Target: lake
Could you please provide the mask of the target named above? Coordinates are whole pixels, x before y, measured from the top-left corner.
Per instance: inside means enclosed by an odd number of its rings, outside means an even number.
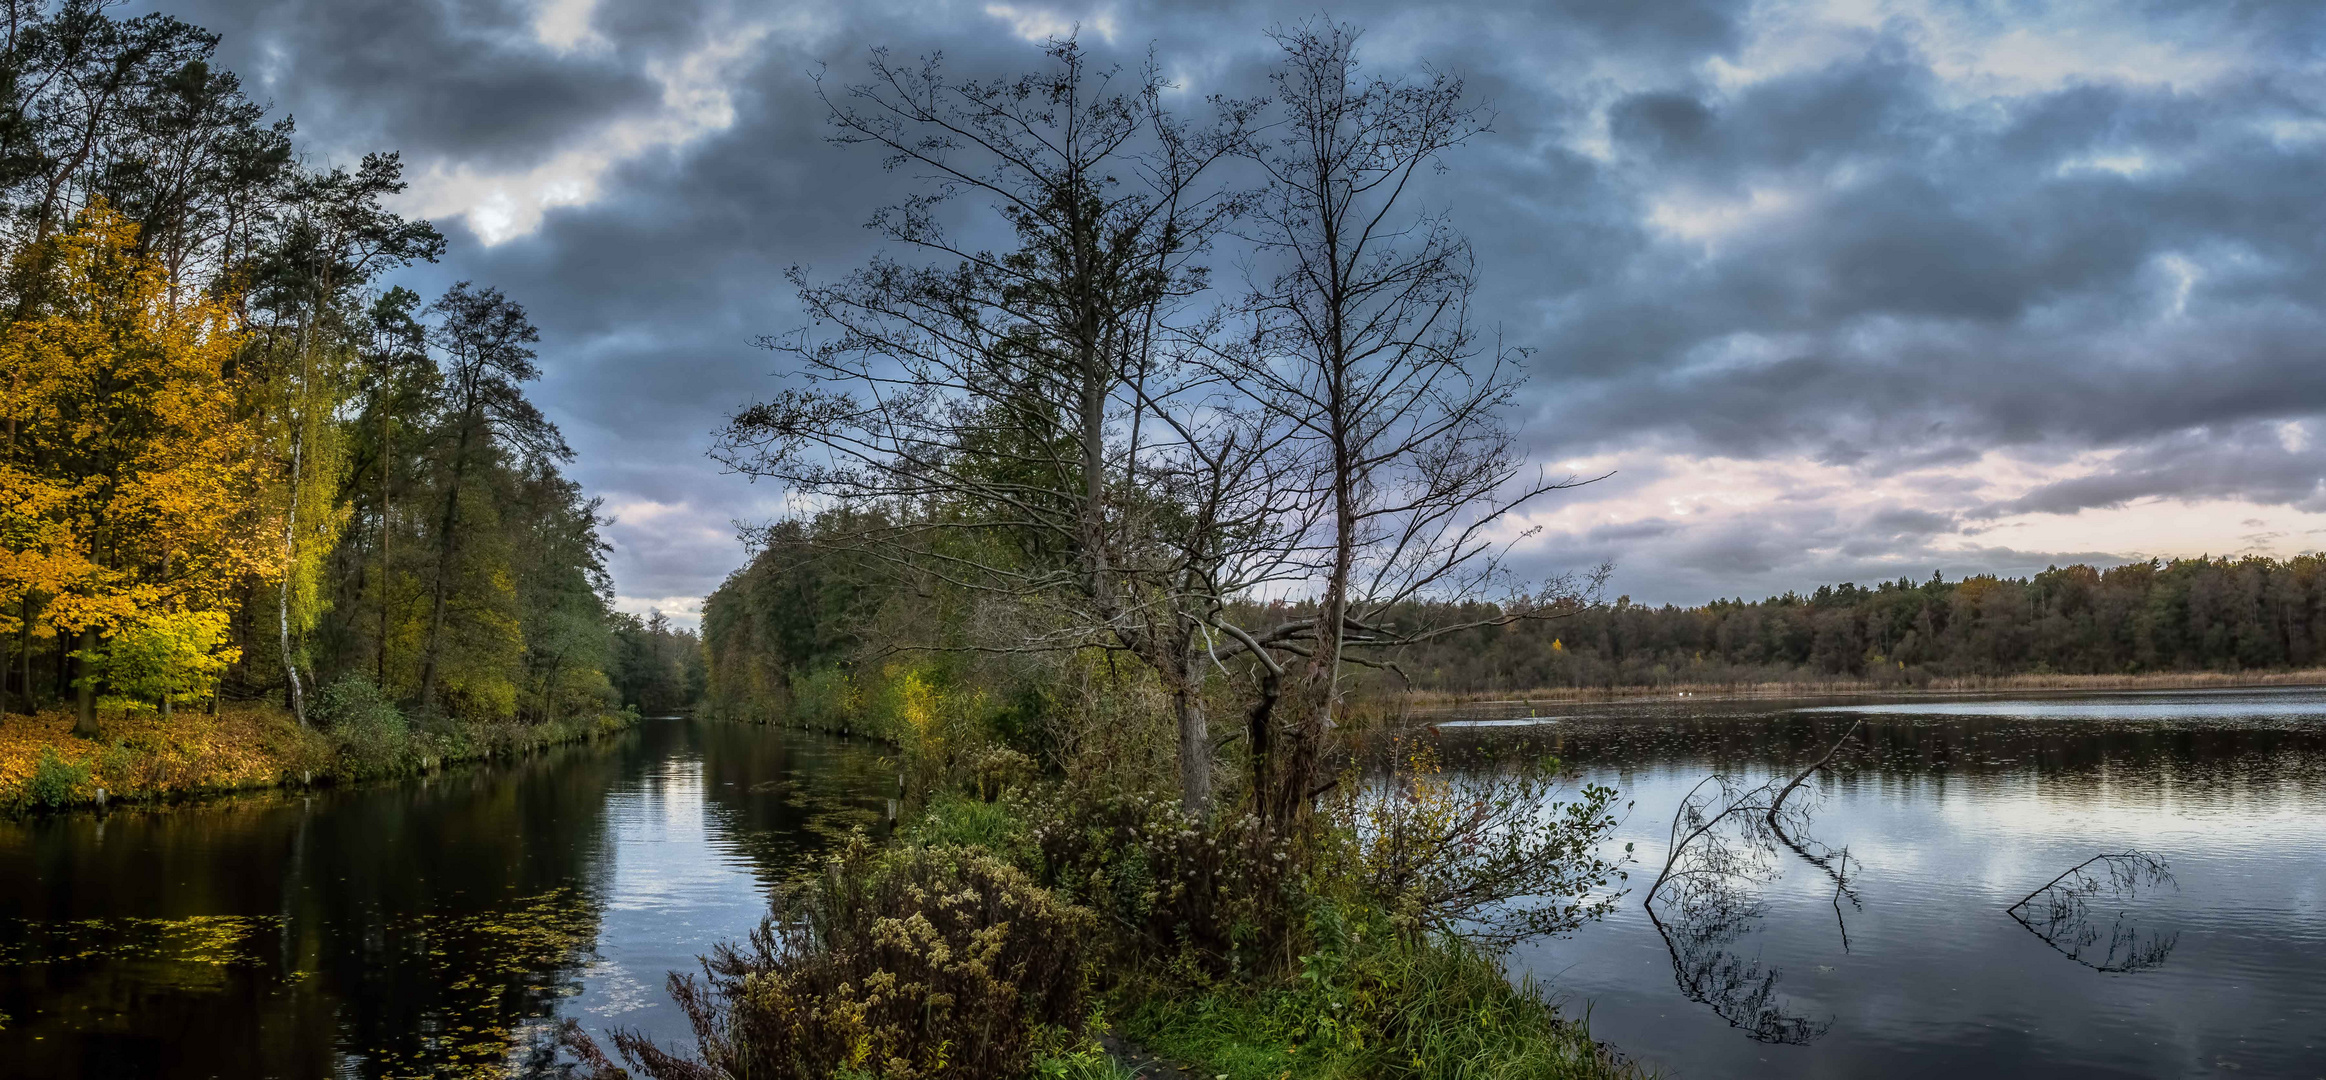
[[[1512,953],[1513,970],[1544,982],[1603,1039],[1675,1077],[2326,1077],[2326,691],[2294,690],[1727,702],[1694,699],[1544,709],[1561,717],[1550,724],[1444,729],[1448,739],[1535,739],[1595,782],[1617,786],[1634,804],[1618,839],[1636,844],[1628,894],[1615,914],[1567,939],[1529,943]],[[1797,773],[1862,720],[1825,772],[1806,784],[1804,847],[1826,865],[1780,847],[1767,862],[1771,877],[1739,880],[1726,908],[1690,922],[1663,906],[1661,930],[1639,902],[1664,861],[1673,813],[1689,790],[1716,771],[1752,784]],[[2010,906],[2091,857],[2135,852],[2159,861],[2112,860],[2086,866],[2082,890],[2052,889],[2015,913]],[[1845,891],[1828,869],[1846,865]]]
[[[697,954],[746,934],[767,910],[771,886],[805,856],[856,824],[879,832],[897,778],[868,744],[769,728],[667,718],[600,744],[560,748],[512,763],[459,769],[420,780],[227,799],[162,811],[120,810],[0,824],[0,1076],[285,1078],[461,1075],[533,1060],[557,1019],[572,1016],[593,1032],[621,1026],[686,1041],[686,1025],[663,988],[667,971],[694,969]]]
[[[1512,970],[1544,981],[1604,1039],[1675,1077],[2326,1076],[2326,692],[2277,691],[1735,702],[1695,699],[1559,708],[1556,722],[1442,729],[1447,741],[1531,739],[1634,801],[1619,839],[1636,844],[1630,894],[1607,920],[1512,953]],[[867,743],[709,721],[655,720],[616,740],[418,780],[0,824],[0,1076],[293,1077],[467,1074],[478,1066],[527,1065],[557,1020],[686,1038],[662,981],[715,943],[747,934],[785,872],[853,825],[879,830],[897,777]],[[1848,870],[1846,895],[1823,868],[1784,850],[1718,921],[1651,923],[1637,895],[1661,864],[1671,813],[1688,790],[1714,771],[1754,781],[1795,772],[1863,720],[1826,772],[1803,787],[1806,850]],[[2123,891],[2103,863],[2077,905],[2008,907],[2079,861],[2137,850],[2163,862]]]

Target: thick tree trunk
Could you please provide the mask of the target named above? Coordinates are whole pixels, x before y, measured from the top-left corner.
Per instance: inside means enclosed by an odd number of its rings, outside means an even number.
[[[88,658],[98,645],[95,628],[83,628],[79,636],[79,649],[83,655],[78,659],[77,715],[73,734],[78,737],[94,740],[101,736],[97,723],[93,666]]]
[[[1267,666],[1261,666],[1257,691],[1246,718],[1246,746],[1248,757],[1251,809],[1263,821],[1269,821],[1274,790],[1274,716],[1282,688],[1282,676]]]
[[[1206,712],[1200,689],[1201,681],[1182,678],[1172,694],[1177,722],[1178,762],[1181,784],[1182,810],[1191,816],[1202,817],[1212,805],[1210,740]]]

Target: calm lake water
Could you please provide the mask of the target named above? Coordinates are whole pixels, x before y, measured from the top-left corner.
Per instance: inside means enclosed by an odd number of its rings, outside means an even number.
[[[662,988],[667,971],[688,970],[713,943],[743,937],[766,910],[770,887],[804,855],[855,823],[877,828],[896,779],[867,745],[802,733],[702,721],[652,720],[619,739],[417,781],[225,801],[161,812],[119,811],[0,825],[0,1077],[285,1077],[470,1075],[477,1065],[526,1064],[556,1021],[570,1016],[595,1033],[621,1026],[683,1041],[687,1027]]]
[[[1470,729],[1458,738],[1532,738],[1635,802],[1620,838],[1637,844],[1629,894],[1616,914],[1570,938],[1521,946],[1513,967],[1548,983],[1574,1012],[1588,1008],[1594,1033],[1675,1077],[2326,1077],[2326,694],[2315,689],[1946,699],[1722,703],[1687,701],[1564,709],[1551,725]],[[1664,860],[1670,819],[1688,790],[1714,771],[1755,783],[1800,771],[1861,718],[1865,723],[1817,781],[1805,846],[1833,866],[1846,848],[1853,901],[1818,864],[1779,849],[1771,880],[1743,882],[1727,910],[1658,930],[1638,901]],[[2161,859],[2163,876],[2138,863],[2093,864],[2089,890],[2054,907],[2057,890],[2014,915],[2009,906],[2091,856],[2135,851]]]
[[[1635,801],[1621,838],[1637,844],[1631,894],[1604,923],[1514,952],[1514,968],[1545,981],[1604,1038],[1674,1077],[2326,1077],[2326,692],[2268,691],[1818,702],[1677,702],[1567,709],[1556,723],[1444,730],[1448,741],[1532,739]],[[757,924],[774,880],[852,824],[878,825],[896,777],[865,744],[763,728],[664,719],[616,741],[406,783],[0,825],[0,1077],[279,1077],[468,1075],[476,1065],[527,1064],[545,1032],[560,1019],[684,1040],[686,1027],[662,989],[665,974]],[[1810,851],[1848,853],[1852,901],[1820,867],[1784,851],[1724,919],[1656,927],[1638,906],[1682,795],[1710,772],[1756,781],[1798,770],[1861,718],[1866,723],[1811,785]],[[2136,849],[2161,859],[2170,879],[2143,877],[2125,894],[2102,869],[2071,919],[2008,906],[2081,860]]]

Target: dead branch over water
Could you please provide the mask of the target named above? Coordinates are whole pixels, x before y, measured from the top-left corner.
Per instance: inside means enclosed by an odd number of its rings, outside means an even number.
[[[2093,901],[2102,901],[2102,907],[2133,904],[2143,892],[2178,884],[2164,859],[2151,853],[2133,850],[2120,853],[2096,855],[2066,870],[2006,909],[2007,913],[2052,948],[2076,962],[2100,972],[2127,973],[2155,968],[2165,961],[2177,943],[2178,934],[2142,929],[2129,911],[2118,906],[2104,934]],[[2091,870],[2097,864],[2105,874]]]

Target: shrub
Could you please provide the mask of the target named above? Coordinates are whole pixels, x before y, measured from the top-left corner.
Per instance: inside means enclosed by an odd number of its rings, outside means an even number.
[[[25,786],[25,798],[34,805],[51,808],[62,806],[74,798],[78,789],[89,781],[91,773],[88,764],[65,761],[53,748],[44,748]]]
[[[241,654],[240,648],[229,644],[228,615],[225,611],[154,611],[145,613],[116,631],[101,648],[73,652],[89,665],[89,676],[108,691],[100,698],[104,707],[136,711],[150,709],[156,703],[173,698],[183,703],[211,695],[219,678]]]
[[[343,769],[355,777],[371,777],[406,771],[418,755],[408,722],[400,710],[372,682],[359,676],[348,676],[326,687],[318,694],[310,716],[316,726],[330,733],[338,744]]]
[[[1016,799],[988,802],[959,793],[942,793],[932,799],[928,807],[903,830],[900,838],[911,844],[930,847],[977,847],[1020,867],[1030,863],[1030,826],[1020,814]]]
[[[1185,975],[1203,978],[1250,973],[1279,966],[1289,958],[1290,920],[1298,883],[1292,879],[1291,843],[1267,835],[1253,816],[1240,814],[1208,823],[1183,814],[1175,797],[1159,793],[1125,794],[1075,785],[1044,788],[1027,796],[1018,813],[1032,824],[1034,864],[1043,881],[1097,911],[1113,931],[1112,939],[1139,958],[1165,961]]]
[[[1531,937],[1565,934],[1611,910],[1619,894],[1607,887],[1623,879],[1626,856],[1611,859],[1600,854],[1617,825],[1615,789],[1591,784],[1569,792],[1558,760],[1532,754],[1526,746],[1473,748],[1460,771],[1446,770],[1433,743],[1396,741],[1386,773],[1364,783],[1353,773],[1337,784],[1339,795],[1322,807],[1323,830],[1315,839],[1316,875],[1334,891],[1384,905],[1410,924],[1495,948]]]
[[[839,1074],[892,1080],[980,1080],[1018,1076],[1067,1047],[1084,1022],[1088,1009],[1085,945],[1095,924],[1090,913],[1041,888],[1022,872],[974,849],[905,847],[877,855],[859,835],[814,882],[786,891],[783,919],[765,921],[744,947],[721,945],[705,962],[702,980],[673,975],[671,991],[696,1028],[698,1061],[680,1057],[633,1033],[617,1033],[614,1044],[633,1067],[658,1080],[715,1080],[728,1077],[822,1080]]]

